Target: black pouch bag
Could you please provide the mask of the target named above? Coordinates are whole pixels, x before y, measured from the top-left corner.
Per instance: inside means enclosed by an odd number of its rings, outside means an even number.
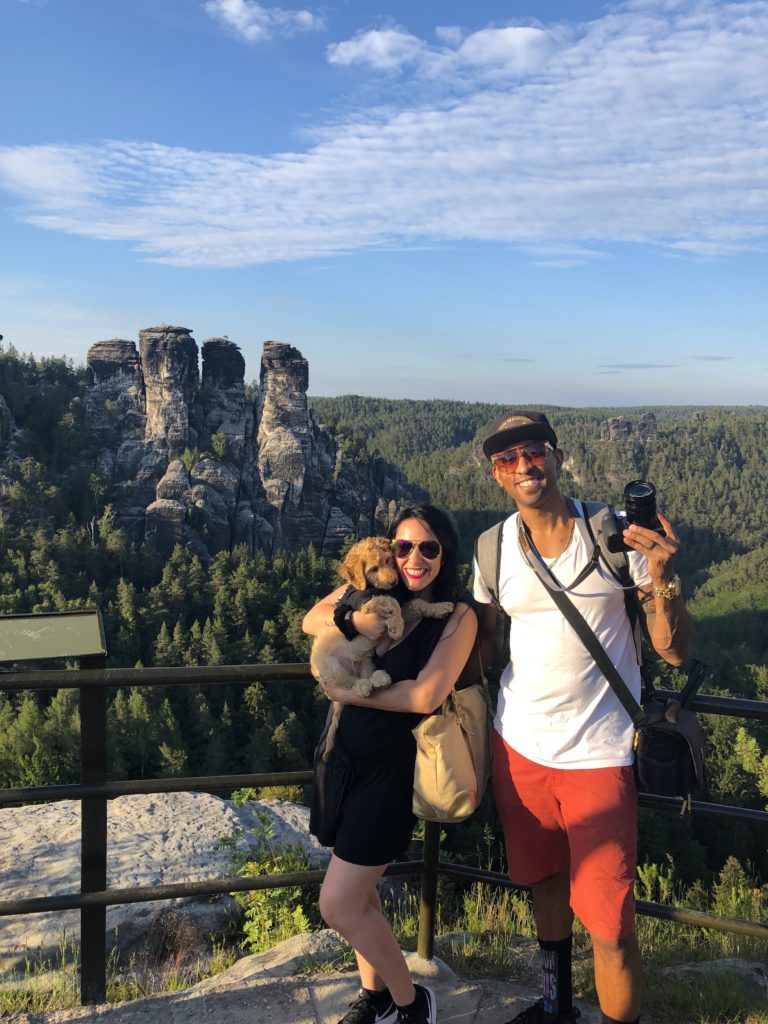
[[[651,686],[647,686],[643,707],[644,717],[638,725],[635,740],[635,765],[638,788],[651,794],[683,798],[689,805],[691,792],[697,788],[705,791],[707,782],[705,764],[706,742],[698,717],[685,706],[693,697],[709,674],[709,668],[694,659],[691,664],[688,679],[678,699],[662,700]]]

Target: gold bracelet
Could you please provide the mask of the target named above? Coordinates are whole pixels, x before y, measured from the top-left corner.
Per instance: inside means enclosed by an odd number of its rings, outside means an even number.
[[[680,597],[681,593],[681,581],[679,575],[675,574],[669,582],[661,586],[652,586],[652,592],[653,596],[667,600],[671,600]]]

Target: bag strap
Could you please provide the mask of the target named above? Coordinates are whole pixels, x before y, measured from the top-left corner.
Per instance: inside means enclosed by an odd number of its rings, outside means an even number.
[[[483,582],[490,595],[491,603],[496,610],[497,616],[491,661],[488,667],[497,682],[509,658],[509,640],[511,619],[502,606],[500,599],[500,577],[502,548],[504,527],[506,519],[480,534],[475,541],[475,562],[479,577]]]
[[[491,597],[492,604],[498,611],[502,611],[499,597],[500,579],[501,550],[504,521],[501,521],[479,535],[475,543],[475,559],[480,576]]]
[[[493,707],[490,692],[489,682],[482,662],[482,656],[480,646],[479,634],[476,633],[475,640],[475,648],[479,669],[479,677],[477,685],[481,687],[485,700],[489,716],[493,717]]]
[[[643,637],[639,614],[635,585],[630,570],[627,550],[612,552],[605,542],[601,544],[598,538],[602,538],[602,524],[606,515],[613,515],[614,511],[612,506],[600,502],[590,501],[579,501],[573,503],[579,505],[583,521],[592,543],[597,546],[600,557],[610,573],[622,587],[625,607],[632,631],[638,665],[643,666],[642,647]],[[566,498],[570,505],[572,499]]]
[[[711,674],[711,667],[697,659],[691,659],[688,678],[682,690],[678,699],[682,708],[685,708],[689,702],[696,694],[704,682]]]
[[[615,509],[610,504],[589,500],[584,501],[578,500],[577,504],[580,506],[591,540],[599,546],[599,554],[607,569],[617,581],[624,583],[631,578],[629,572],[627,551],[623,549],[612,552],[604,539],[603,525],[606,515],[615,517]],[[570,503],[573,499],[566,498]]]
[[[473,688],[477,688],[482,692],[488,713],[492,717],[492,704],[487,676],[483,667],[479,641],[479,637],[476,635],[473,652],[476,656],[479,670],[479,675],[473,683],[461,688],[454,687],[449,693],[437,713],[442,713],[442,709],[447,702],[452,702],[458,719],[461,725],[464,713],[461,706],[463,695]]]
[[[633,696],[620,674],[611,661],[595,634],[579,611],[564,592],[552,590],[538,577],[556,605],[577,634],[610,685],[636,728],[648,723],[649,717]]]

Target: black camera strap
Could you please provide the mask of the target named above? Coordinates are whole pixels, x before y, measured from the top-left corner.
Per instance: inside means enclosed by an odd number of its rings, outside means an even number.
[[[612,688],[636,728],[646,725],[649,717],[632,694],[620,674],[611,661],[592,629],[564,591],[550,588],[541,576],[537,574],[540,581],[593,658],[596,664]]]

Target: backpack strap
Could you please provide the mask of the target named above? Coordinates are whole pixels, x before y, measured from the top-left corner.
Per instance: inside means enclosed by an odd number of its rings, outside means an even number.
[[[487,667],[487,673],[494,682],[498,682],[505,667],[509,660],[509,650],[510,618],[501,606],[500,597],[500,577],[501,555],[504,520],[480,534],[475,543],[475,559],[478,573],[491,597],[491,602],[497,613],[492,655],[490,663]]]
[[[606,516],[615,517],[615,511],[612,505],[594,501],[579,501],[574,503],[581,507],[582,514],[591,539],[600,548],[600,556],[612,576],[624,585],[632,583],[629,571],[628,555],[626,550],[611,551],[605,540],[603,525]]]
[[[480,534],[475,543],[475,559],[480,577],[491,597],[491,602],[498,611],[503,611],[499,597],[501,550],[504,521],[502,521]]]

